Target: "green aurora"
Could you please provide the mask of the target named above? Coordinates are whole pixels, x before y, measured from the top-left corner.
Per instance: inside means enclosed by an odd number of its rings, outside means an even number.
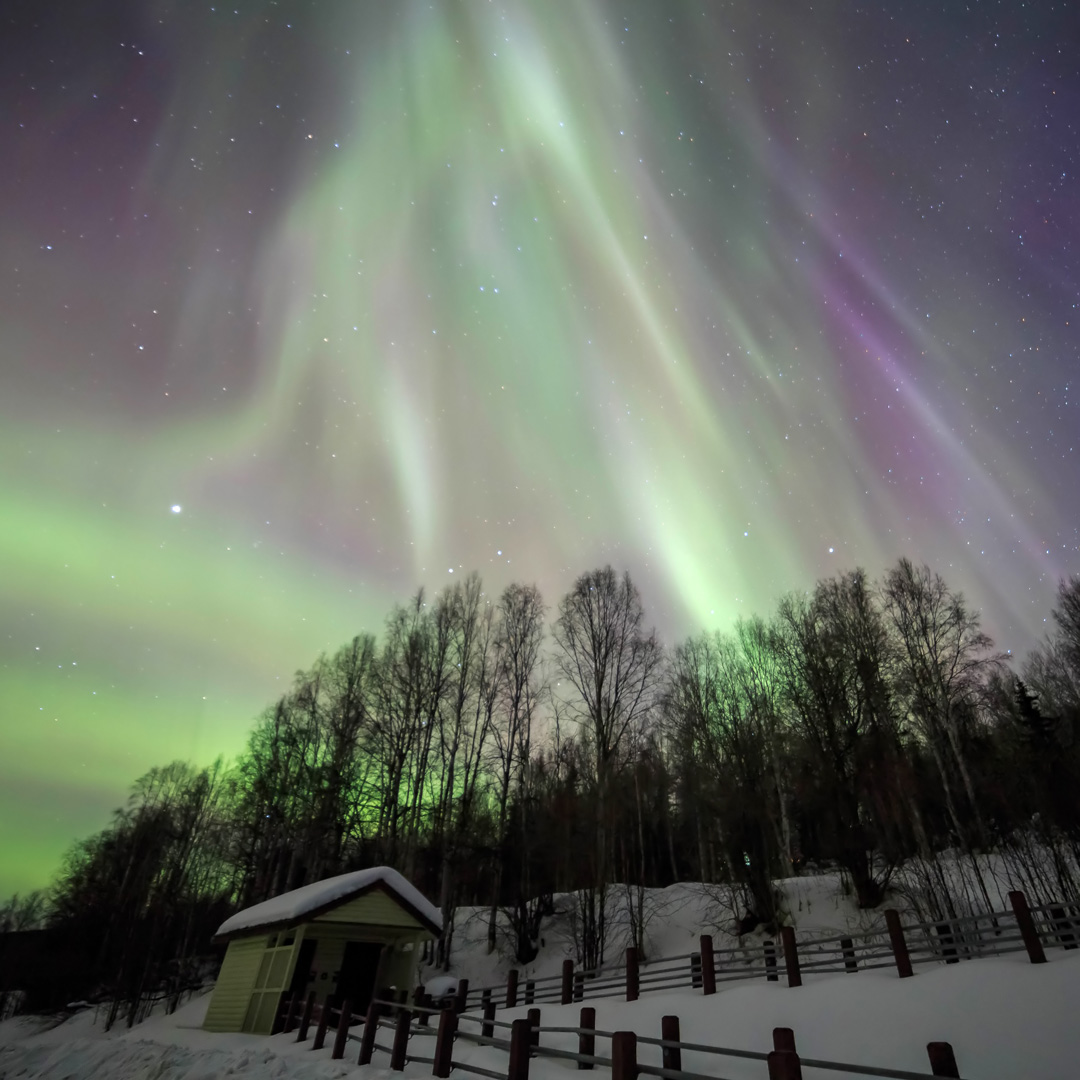
[[[1075,171],[1076,133],[1053,14],[998,25],[988,13],[957,21],[921,9],[849,18],[841,5],[687,3],[245,3],[221,9],[160,1],[13,21],[4,51],[0,114],[15,118],[0,227],[0,556],[4,653],[0,661],[0,895],[44,885],[71,840],[101,827],[132,781],[153,764],[237,753],[256,714],[316,655],[381,622],[392,603],[475,568],[494,592],[513,579],[538,583],[550,605],[581,571],[605,562],[630,569],[666,639],[770,610],[778,595],[857,564],[876,574],[903,553],[929,563],[980,607],[1000,646],[1022,651],[1040,636],[1059,576],[1080,570],[1075,492],[1076,232],[1058,175]]]

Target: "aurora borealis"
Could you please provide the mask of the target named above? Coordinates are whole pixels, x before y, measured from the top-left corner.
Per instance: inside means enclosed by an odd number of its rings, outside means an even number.
[[[779,594],[860,564],[875,576],[902,554],[929,564],[977,605],[1000,647],[1021,653],[1040,637],[1061,575],[1080,571],[1077,377],[1080,222],[1080,19],[1070,5],[776,2],[397,0],[11,2],[0,12],[0,589],[0,896],[44,884],[71,840],[102,826],[133,780],[153,764],[236,753],[255,715],[316,655],[381,622],[391,604],[475,568],[492,591],[515,579],[538,584],[552,606],[579,572],[607,562],[630,570],[666,640],[770,610]]]

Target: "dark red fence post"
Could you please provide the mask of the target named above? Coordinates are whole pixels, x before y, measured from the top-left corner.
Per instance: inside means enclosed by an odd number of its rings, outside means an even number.
[[[322,1049],[325,1039],[326,1032],[328,1027],[331,1010],[330,1000],[328,997],[319,1008],[319,1019],[312,1049],[317,1050]]]
[[[573,993],[574,971],[574,964],[573,959],[568,958],[563,960],[562,967],[561,996],[560,1000],[563,1005],[571,1003]]]
[[[368,1007],[361,1039],[358,1060],[358,1065],[368,1065],[372,1058],[380,1013],[379,1007],[373,1000]]]
[[[397,1019],[392,1047],[390,1066],[391,1071],[403,1072],[406,1062],[406,1054],[410,1030],[411,1017],[408,1010],[401,1010]]]
[[[530,1027],[528,1019],[520,1018],[512,1021],[507,1080],[528,1080],[531,1046]],[[445,1074],[436,1073],[437,1076],[449,1076],[449,1068]]]
[[[469,979],[460,979],[455,999],[455,1006],[456,1010],[459,1014],[466,1011],[469,988]]]
[[[802,986],[801,973],[797,951],[794,928],[785,925],[781,930],[787,978],[789,987],[797,987]]]
[[[681,1042],[679,1017],[674,1015],[666,1015],[662,1017],[661,1037],[664,1042],[677,1043]],[[663,1046],[662,1051],[662,1064],[663,1068],[675,1071],[682,1071],[681,1053],[681,1046]]]
[[[346,1000],[342,1006],[336,1031],[332,1052],[331,1059],[341,1059],[344,1054],[344,1049],[351,1020],[351,1000]]]
[[[481,1028],[481,1036],[487,1038],[493,1038],[494,1032],[494,1023],[496,1008],[495,1003],[492,998],[491,989],[486,989],[483,994],[483,1022]]]
[[[932,1073],[935,1077],[944,1077],[958,1080],[960,1075],[951,1043],[946,1042],[932,1042],[927,1044],[927,1050],[930,1062]]]
[[[1046,957],[1040,940],[1024,893],[1020,891],[1011,891],[1008,895],[1019,929],[1031,963],[1036,964],[1046,962]]]
[[[774,1049],[768,1056],[767,1062],[770,1080],[802,1080],[801,1063],[796,1048],[793,1029],[784,1027],[773,1028],[773,1037]]]
[[[626,951],[626,1001],[633,1001],[639,998],[639,972],[638,951],[636,947],[628,947]]]
[[[437,1035],[433,1066],[433,1076],[444,1079],[450,1076],[452,1065],[453,1044],[457,1026],[457,1014],[452,1008],[442,1010]]]
[[[696,990],[702,988],[702,958],[700,952],[691,953],[690,960],[691,988]]]
[[[713,942],[711,935],[702,935],[700,939],[700,949],[703,995],[711,995],[716,993],[716,981]]]
[[[904,978],[913,976],[913,971],[906,941],[898,912],[894,909],[886,909],[884,913],[892,950],[899,977]]]
[[[793,1029],[784,1027],[777,1027],[773,1029],[773,1036],[774,1050],[783,1052],[796,1053],[795,1039]]]
[[[612,1080],[636,1080],[638,1075],[637,1064],[637,1048],[636,1033],[631,1031],[618,1031],[612,1034],[611,1045],[611,1072]]]
[[[507,977],[506,994],[506,1008],[514,1008],[517,1004],[519,974],[517,969],[511,969],[508,973]]]
[[[530,1045],[534,1048],[539,1045],[539,1031],[541,1016],[541,1010],[537,1008],[530,1008],[527,1013],[527,1018],[530,1030]]]
[[[533,980],[526,980],[524,988],[524,1003],[528,1005],[533,1003],[535,998],[535,985]]]
[[[595,1007],[583,1007],[580,1011],[578,1053],[582,1055],[595,1056],[595,1024],[596,1020]],[[577,1065],[579,1070],[592,1070],[594,1066],[592,1062],[583,1062],[579,1061]]]
[[[769,1080],[802,1080],[801,1063],[797,1054],[790,1051],[774,1050],[767,1055],[767,1063]]]
[[[316,998],[316,991],[312,990],[307,996],[300,1022],[296,1042],[302,1042],[306,1041]]]

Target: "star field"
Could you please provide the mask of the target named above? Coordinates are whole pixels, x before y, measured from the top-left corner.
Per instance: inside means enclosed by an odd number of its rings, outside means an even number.
[[[999,647],[1021,654],[1042,635],[1060,575],[1080,572],[1078,359],[1080,19],[1069,3],[884,4],[409,1],[42,4],[12,0],[0,12],[0,590],[0,894],[43,884],[70,840],[102,825],[132,779],[155,763],[236,753],[255,714],[321,651],[380,624],[390,604],[476,568],[492,592],[513,580],[536,582],[552,606],[580,571],[608,562],[631,571],[665,640],[771,610],[777,596],[858,564],[875,576],[902,554],[930,565],[978,606]]]

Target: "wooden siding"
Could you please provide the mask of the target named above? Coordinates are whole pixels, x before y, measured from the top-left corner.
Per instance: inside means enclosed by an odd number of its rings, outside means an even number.
[[[375,889],[366,894],[343,904],[317,917],[315,923],[333,922],[422,929],[422,924],[385,892]]]
[[[267,935],[230,941],[203,1025],[206,1030],[221,1032],[241,1030],[266,946]]]

